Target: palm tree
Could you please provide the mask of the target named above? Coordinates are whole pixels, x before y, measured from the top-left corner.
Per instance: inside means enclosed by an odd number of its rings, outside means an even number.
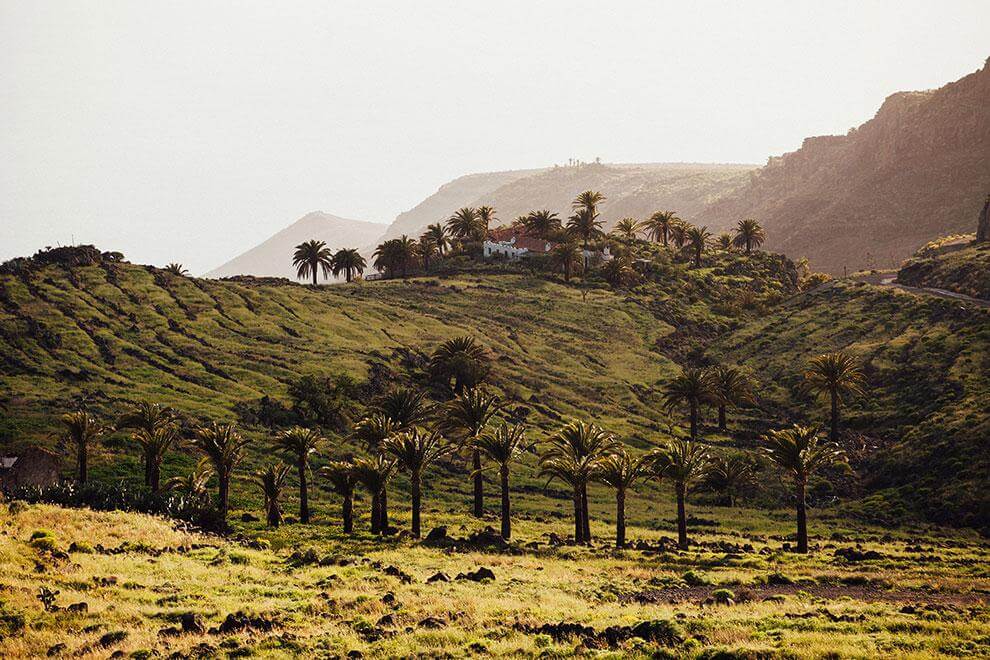
[[[832,442],[820,443],[816,428],[796,425],[790,428],[771,431],[762,438],[764,453],[775,463],[783,469],[791,473],[795,481],[797,508],[797,552],[807,554],[808,544],[806,509],[806,489],[809,476],[818,469],[843,459],[842,451]]]
[[[571,487],[574,510],[574,536],[576,544],[583,544],[591,541],[586,535],[585,524],[586,518],[585,513],[586,509],[582,497],[588,483],[596,477],[600,457],[547,454],[540,458],[540,471],[539,476],[548,478],[547,486],[555,479],[559,479]]]
[[[363,274],[367,265],[365,259],[356,249],[348,248],[344,248],[337,251],[333,258],[332,274],[337,277],[343,272],[345,275],[346,282],[350,283],[355,273],[359,274]]]
[[[230,481],[234,470],[244,457],[244,450],[249,441],[238,434],[233,424],[221,424],[214,422],[207,426],[202,426],[195,429],[192,445],[204,453],[211,462],[215,473],[218,479],[218,509],[222,523],[225,527],[228,510]]]
[[[395,239],[395,258],[403,279],[407,278],[408,269],[410,265],[415,263],[418,251],[418,246],[417,242],[406,235],[402,235],[401,238]]]
[[[387,491],[387,485],[393,476],[398,462],[381,454],[371,459],[363,458],[354,459],[354,472],[356,480],[368,490],[372,497],[371,528],[372,533],[381,534],[388,532]]]
[[[338,461],[332,461],[320,469],[320,474],[330,482],[333,491],[342,497],[342,524],[344,533],[350,535],[353,531],[353,494],[356,483],[356,477],[354,465],[350,462]]]
[[[865,394],[866,382],[864,374],[854,358],[842,352],[834,352],[817,356],[811,362],[811,366],[804,374],[805,387],[809,390],[823,396],[827,395],[830,400],[831,409],[830,420],[830,441],[838,442],[839,411],[840,405],[852,396]]]
[[[302,243],[296,246],[293,258],[293,266],[297,268],[297,277],[301,279],[312,276],[313,286],[317,285],[317,279],[318,271],[322,271],[324,278],[329,278],[333,268],[333,256],[325,242],[313,239]]]
[[[686,237],[694,253],[695,267],[698,268],[701,266],[701,259],[702,253],[707,246],[711,238],[711,234],[706,226],[698,227],[692,226],[687,231]]]
[[[639,222],[633,218],[628,217],[619,220],[613,229],[613,233],[628,240],[632,240],[636,238],[641,226]]]
[[[279,433],[275,436],[275,444],[296,466],[299,482],[299,518],[302,523],[308,523],[310,519],[310,513],[308,503],[308,491],[307,474],[309,470],[309,462],[311,454],[315,453],[320,444],[327,440],[316,430],[297,426]]]
[[[712,400],[712,386],[709,374],[703,370],[694,368],[687,368],[665,386],[663,395],[664,405],[668,412],[683,404],[687,404],[689,408],[690,436],[692,440],[697,440],[698,434],[700,406]]]
[[[267,525],[276,529],[282,523],[282,514],[279,499],[286,475],[290,469],[287,464],[268,464],[263,470],[256,471],[255,476],[263,494]]]
[[[142,402],[120,418],[117,425],[120,429],[129,428],[133,429],[132,438],[142,449],[145,485],[154,493],[159,493],[161,468],[166,452],[179,440],[179,430],[174,410],[155,403]]]
[[[409,265],[415,262],[417,251],[417,242],[405,235],[398,238],[388,240],[378,245],[373,255],[375,268],[380,272],[385,272],[389,278],[394,277],[396,272],[400,272],[403,278],[407,277]]]
[[[463,241],[472,240],[480,240],[479,236],[481,232],[481,224],[479,221],[477,208],[463,207],[454,213],[447,221],[446,228],[449,234]]]
[[[389,419],[392,426],[391,432],[387,435],[392,435],[397,432],[410,430],[416,425],[426,420],[432,414],[432,409],[426,400],[426,391],[405,387],[398,387],[390,390],[374,401],[374,409]]]
[[[558,269],[562,269],[564,276],[565,282],[569,282],[572,273],[581,269],[583,262],[583,253],[580,247],[576,243],[570,242],[564,242],[553,247],[550,254],[552,261],[556,264]]]
[[[527,234],[546,240],[549,240],[560,232],[561,228],[561,222],[556,213],[552,212],[546,208],[542,210],[535,210],[520,218],[518,222],[523,226]]]
[[[421,535],[421,500],[423,471],[450,449],[441,433],[437,430],[427,433],[414,429],[388,438],[384,444],[385,451],[391,454],[397,459],[399,466],[410,473],[412,508],[412,516],[411,527],[412,537],[418,539]]]
[[[494,207],[485,205],[478,207],[477,212],[478,231],[480,232],[480,239],[483,239],[486,235],[493,222],[497,220]]]
[[[572,210],[585,210],[592,219],[598,217],[597,207],[601,202],[605,201],[606,197],[602,193],[590,190],[586,190],[578,195],[572,202]]]
[[[738,222],[734,242],[736,246],[745,248],[745,253],[749,254],[753,246],[759,247],[765,242],[766,238],[765,232],[761,225],[754,219],[746,219]]]
[[[501,534],[504,539],[509,540],[511,536],[511,514],[509,484],[509,465],[524,452],[532,448],[532,443],[527,443],[525,436],[525,428],[522,424],[510,425],[503,421],[495,430],[486,432],[474,440],[473,447],[497,464],[500,478],[501,494]]]
[[[571,461],[564,463],[573,467],[582,465],[590,470],[596,467],[600,459],[614,450],[619,445],[612,435],[600,427],[579,421],[575,421],[565,425],[549,438],[549,448],[543,457],[564,457]],[[580,487],[581,542],[591,542],[590,521],[590,513],[588,505],[587,480]],[[582,461],[589,458],[587,465]]]
[[[664,247],[668,247],[671,231],[674,226],[680,223],[680,219],[676,215],[676,211],[657,211],[650,216],[643,224],[644,228],[655,242],[662,242]]]
[[[637,280],[638,275],[629,258],[623,255],[619,255],[607,262],[601,267],[601,272],[604,278],[613,286],[622,286],[628,283],[633,283]]]
[[[651,455],[655,474],[661,478],[669,478],[674,482],[677,504],[678,526],[678,547],[686,551],[688,544],[685,505],[686,493],[693,482],[704,477],[707,471],[710,461],[707,450],[697,442],[675,439],[665,446],[654,451]]]
[[[598,215],[585,208],[581,208],[572,216],[568,220],[566,228],[573,236],[581,238],[584,251],[588,250],[590,240],[599,237],[603,235],[602,229],[603,221],[598,219]]]
[[[597,471],[598,480],[616,490],[616,547],[621,548],[625,546],[625,504],[626,494],[636,481],[646,474],[651,465],[652,458],[646,455],[635,458],[630,455],[625,448],[620,448],[602,458]]]
[[[715,240],[715,245],[718,250],[728,253],[733,251],[734,244],[732,235],[723,232],[718,235]]]
[[[713,491],[719,493],[724,497],[723,502],[730,507],[735,507],[740,491],[751,484],[754,478],[754,467],[752,461],[738,454],[719,454],[712,459],[706,479],[706,486]]]
[[[474,444],[504,405],[497,397],[484,394],[480,389],[473,388],[464,391],[443,406],[439,421],[441,429],[460,439],[462,446],[470,448],[472,464],[473,494],[473,515],[480,518],[484,515],[483,503],[484,495],[481,455],[481,450]]]
[[[669,231],[669,235],[670,239],[678,249],[683,248],[688,239],[687,233],[689,228],[689,224],[677,218],[676,222],[672,222]]]
[[[403,430],[397,422],[387,415],[381,412],[371,412],[355,424],[351,434],[351,438],[363,444],[369,451],[380,452],[385,439]]]
[[[164,484],[164,489],[169,492],[177,491],[183,493],[191,500],[202,501],[207,498],[207,486],[209,481],[214,475],[209,459],[204,457],[200,459],[195,468],[188,475],[172,477]]]
[[[167,264],[164,270],[169,273],[173,275],[180,276],[184,276],[188,275],[188,271],[185,269],[181,263],[172,262]]]
[[[87,480],[88,449],[90,444],[97,441],[112,429],[108,427],[103,427],[92,415],[80,410],[62,415],[61,420],[64,427],[60,437],[62,441],[73,446],[76,454],[76,477],[79,484],[85,484]]]
[[[438,253],[438,249],[432,237],[428,233],[421,235],[417,244],[417,251],[422,261],[424,272],[429,273],[431,260],[434,255]]]
[[[459,394],[466,388],[474,388],[481,384],[488,376],[492,359],[491,352],[472,337],[466,335],[446,340],[434,351],[430,358],[429,369],[432,378],[448,387],[453,379],[453,394]]]
[[[440,256],[444,256],[445,251],[449,244],[447,235],[447,231],[440,222],[428,226],[424,235],[428,237],[435,246]]]
[[[709,372],[711,391],[718,408],[718,431],[723,432],[727,431],[726,407],[755,403],[752,381],[739,369],[733,367],[717,366]]]

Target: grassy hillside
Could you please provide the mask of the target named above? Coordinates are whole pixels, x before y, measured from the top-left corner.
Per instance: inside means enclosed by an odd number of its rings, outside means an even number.
[[[567,533],[564,521],[521,521],[512,551],[494,552],[467,547],[437,548],[403,539],[375,540],[362,531],[354,538],[341,537],[324,519],[311,526],[289,525],[276,531],[251,529],[242,543],[191,533],[156,517],[0,503],[0,656],[10,658],[49,656],[90,658],[121,657],[342,657],[355,652],[374,657],[551,656],[722,658],[921,657],[980,656],[990,652],[988,549],[976,537],[921,528],[893,532],[820,515],[812,516],[812,529],[827,527],[834,535],[805,557],[779,550],[791,522],[773,514],[741,509],[695,509],[716,525],[692,535],[698,546],[689,552],[673,551],[669,535],[671,507],[665,501],[650,509],[638,507],[630,533],[637,549],[559,547],[547,543],[547,532]],[[428,518],[448,524],[455,535],[463,537],[464,516],[430,512]],[[456,577],[484,566],[495,576],[480,583]],[[858,552],[870,558],[851,561],[839,555]],[[440,571],[452,581],[426,581]],[[47,611],[38,597],[53,594]]]
[[[943,251],[935,250],[930,254],[921,252],[901,266],[896,276],[899,283],[917,287],[939,288],[990,301],[990,243],[979,243],[960,247],[954,246]]]
[[[870,385],[869,396],[852,402],[845,414],[849,428],[864,435],[863,442],[869,448],[862,473],[870,488],[888,488],[889,501],[877,496],[860,503],[863,513],[896,524],[905,501],[935,519],[987,527],[990,522],[990,496],[981,485],[990,471],[990,456],[986,445],[990,432],[990,379],[990,310],[952,300],[859,283],[835,282],[792,298],[770,314],[718,339],[710,349],[710,356],[747,365],[763,383],[761,395],[767,403],[796,418],[824,422],[825,407],[800,391],[800,367],[810,353],[844,350],[863,360]]]

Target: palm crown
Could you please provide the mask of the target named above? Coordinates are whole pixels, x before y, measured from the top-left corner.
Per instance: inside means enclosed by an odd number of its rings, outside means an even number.
[[[764,230],[760,224],[754,219],[746,219],[738,222],[736,229],[736,234],[733,240],[734,244],[738,247],[744,247],[747,254],[751,252],[752,247],[758,247],[764,243],[766,239],[766,235]]]
[[[321,271],[324,278],[328,278],[332,272],[333,264],[333,255],[324,241],[314,239],[297,245],[293,257],[293,264],[297,269],[297,278],[302,279],[312,276],[313,284],[317,284],[318,271]]]

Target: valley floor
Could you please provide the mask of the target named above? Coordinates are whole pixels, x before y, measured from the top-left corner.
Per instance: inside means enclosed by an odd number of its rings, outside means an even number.
[[[693,507],[692,551],[673,550],[669,507],[645,508],[629,531],[633,549],[618,551],[609,546],[612,531],[603,521],[592,527],[598,541],[590,549],[550,544],[548,531],[567,536],[567,521],[520,516],[511,548],[487,549],[454,540],[432,546],[402,537],[382,542],[365,534],[363,519],[356,537],[344,538],[330,513],[311,525],[290,524],[272,532],[256,522],[240,523],[239,542],[187,532],[160,518],[16,503],[0,506],[0,657],[235,657],[239,656],[376,657],[507,655],[521,657],[589,654],[599,657],[891,657],[986,656],[990,650],[990,545],[975,535],[929,527],[888,530],[863,526],[820,511],[812,518],[812,531],[828,532],[805,558],[782,550],[792,526],[790,511]],[[427,509],[426,525],[445,523],[449,536],[462,539],[488,522]],[[457,576],[488,568],[495,577],[477,581]],[[54,605],[46,611],[37,595],[51,589]],[[397,506],[392,523],[405,526],[409,514]]]

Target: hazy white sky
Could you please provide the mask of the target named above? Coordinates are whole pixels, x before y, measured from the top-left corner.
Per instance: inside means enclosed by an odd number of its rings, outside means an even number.
[[[572,157],[617,162],[756,162],[798,147],[804,136],[843,132],[872,116],[886,95],[895,91],[936,87],[980,68],[989,54],[990,1],[718,2],[294,2],[56,2],[0,0],[0,260],[73,240],[122,251],[133,261],[159,264],[179,260],[196,273],[210,269],[312,210],[387,223],[453,177],[470,172],[543,166]]]

